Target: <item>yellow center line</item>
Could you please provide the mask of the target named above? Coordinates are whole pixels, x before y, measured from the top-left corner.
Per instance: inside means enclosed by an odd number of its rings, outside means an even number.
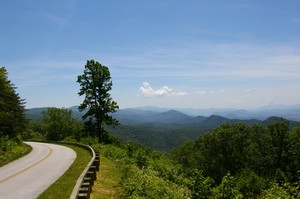
[[[0,183],[2,183],[12,178],[17,176],[26,171],[39,164],[45,160],[51,155],[53,151],[50,147],[46,146],[49,150],[49,152],[45,157],[31,165],[21,170],[16,173],[1,180],[0,179]]]

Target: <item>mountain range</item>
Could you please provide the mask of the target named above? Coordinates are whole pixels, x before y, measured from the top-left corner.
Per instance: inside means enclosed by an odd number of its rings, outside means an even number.
[[[111,134],[126,140],[132,140],[143,144],[157,150],[166,151],[178,146],[188,140],[194,140],[202,134],[211,130],[219,126],[224,123],[235,123],[242,122],[251,125],[255,123],[266,125],[279,120],[283,115],[285,119],[289,119],[291,128],[295,126],[299,123],[300,117],[299,115],[300,111],[297,107],[285,109],[282,107],[278,107],[274,109],[267,108],[254,112],[243,110],[215,109],[205,110],[207,115],[211,111],[212,115],[206,116],[187,114],[187,112],[192,110],[171,110],[155,107],[143,107],[139,108],[133,108],[121,109],[111,115],[121,123],[121,125],[114,128],[108,127]],[[33,121],[39,121],[42,115],[42,112],[48,108],[34,108],[26,110],[27,118]],[[83,113],[78,111],[78,106],[69,107],[76,118],[81,119]],[[204,114],[203,110],[197,110],[198,112]],[[275,114],[270,117],[266,117],[273,113]],[[263,112],[263,110],[270,110],[267,112]],[[193,109],[194,113],[196,113],[196,109]],[[294,118],[296,120],[291,120],[290,118]]]
[[[191,116],[206,116],[217,115],[225,117],[231,119],[253,119],[264,120],[272,116],[281,117],[286,119],[300,122],[300,104],[292,105],[287,105],[273,104],[271,105],[265,106],[253,109],[246,109],[224,108],[216,108],[198,109],[176,108],[172,108],[172,110],[176,110]],[[151,106],[145,107],[139,107],[134,109],[155,111],[158,112],[164,112],[170,110],[170,108],[163,108]]]

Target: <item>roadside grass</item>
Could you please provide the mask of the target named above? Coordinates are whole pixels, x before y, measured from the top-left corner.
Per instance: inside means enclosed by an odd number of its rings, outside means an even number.
[[[119,199],[123,197],[121,197],[122,191],[122,189],[120,185],[121,177],[121,173],[118,167],[115,162],[109,159],[102,155],[100,157],[101,162],[100,167],[100,172],[97,173],[97,179],[94,184],[92,193],[91,194],[91,199]]]
[[[24,143],[18,144],[15,143],[9,140],[10,146],[5,149],[7,150],[2,150],[2,147],[0,150],[0,167],[1,167],[21,157],[26,155],[31,152],[32,148],[32,147]]]
[[[77,181],[77,180],[91,159],[91,157],[90,153],[86,150],[82,148],[72,145],[63,145],[72,149],[76,152],[77,156],[73,163],[67,171],[53,184],[38,197],[40,199],[52,199],[65,198],[69,198]]]

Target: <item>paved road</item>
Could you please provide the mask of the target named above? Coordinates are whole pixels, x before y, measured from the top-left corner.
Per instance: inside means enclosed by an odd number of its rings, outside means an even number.
[[[0,168],[0,199],[31,199],[36,198],[54,182],[66,171],[76,158],[76,153],[71,149],[63,146],[51,144],[30,142],[25,142],[30,145],[31,145],[33,149],[31,153],[7,165]]]

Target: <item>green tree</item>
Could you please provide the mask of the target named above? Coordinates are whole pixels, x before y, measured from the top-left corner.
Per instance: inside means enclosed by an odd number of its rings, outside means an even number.
[[[212,131],[198,138],[195,142],[193,151],[198,151],[193,153],[198,157],[198,167],[200,166],[206,176],[210,176],[218,183],[222,180],[223,176],[224,176],[229,172],[235,175],[238,172],[247,165],[247,148],[249,144],[249,137],[251,133],[251,128],[245,124],[241,123],[231,124],[225,123]]]
[[[268,129],[272,138],[273,148],[274,146],[276,158],[275,163],[275,167],[280,170],[285,171],[285,166],[287,158],[288,137],[289,127],[289,121],[283,119],[279,121],[268,126]]]
[[[290,181],[294,182],[297,181],[299,182],[299,190],[300,188],[300,124],[298,124],[289,134],[288,140],[289,146],[287,158],[289,163],[286,165],[289,172],[288,174],[289,176]]]
[[[17,93],[16,92],[16,88],[11,82],[8,78],[8,74],[6,69],[4,68],[6,67],[1,67],[0,70],[0,136],[5,136],[14,137],[18,134],[24,131],[27,122],[25,118],[25,107],[24,109],[25,104],[24,100],[20,98],[19,94]]]
[[[80,122],[73,117],[72,112],[71,110],[63,108],[48,108],[43,114],[42,121],[42,125],[45,129],[46,133],[46,138],[49,140],[53,140],[55,141],[62,140],[67,137],[73,137],[79,139],[82,128],[81,122]]]
[[[99,143],[103,142],[107,142],[109,137],[108,132],[103,129],[103,124],[110,125],[115,125],[119,122],[109,114],[117,111],[118,107],[117,103],[113,100],[109,92],[112,88],[112,82],[110,74],[108,67],[102,65],[98,62],[93,60],[88,60],[86,64],[82,75],[79,75],[77,81],[81,86],[79,94],[80,96],[85,95],[85,99],[79,107],[79,111],[87,110],[82,119],[87,121],[85,123],[87,128],[92,132],[89,132],[98,136]]]
[[[275,171],[274,169],[275,153],[272,141],[272,137],[269,132],[267,128],[263,126],[258,124],[254,124],[252,127],[252,133],[250,138],[250,142],[247,148],[247,167],[252,170],[256,173],[261,176],[268,176],[272,175]]]

